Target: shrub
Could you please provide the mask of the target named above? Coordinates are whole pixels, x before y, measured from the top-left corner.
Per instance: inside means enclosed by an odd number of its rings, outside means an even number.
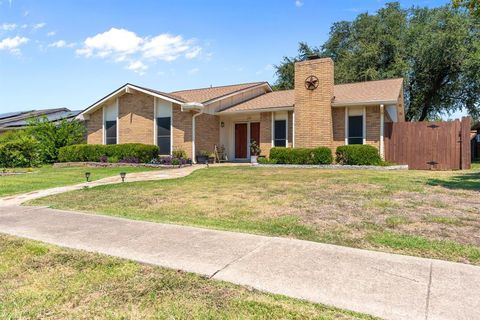
[[[280,164],[310,164],[314,165],[323,164],[331,164],[333,161],[332,153],[330,149],[326,147],[310,148],[295,148],[275,147],[270,150],[270,160],[273,160]]]
[[[172,154],[173,158],[182,159],[187,159],[187,154],[185,150],[179,149],[174,149],[172,152]]]
[[[259,157],[257,161],[260,164],[277,164],[277,161],[273,159],[268,159],[264,157]]]
[[[369,145],[348,145],[337,147],[336,152],[336,162],[340,164],[347,165],[380,165],[382,162],[378,149],[373,146]]]
[[[54,122],[50,122],[46,116],[30,119],[29,118],[27,132],[39,142],[39,147],[43,162],[50,163],[57,161],[59,149],[63,147],[82,143],[86,140],[84,138],[86,131],[85,125],[81,122],[77,120],[68,120],[64,119]]]
[[[39,151],[39,143],[34,139],[27,136],[23,136],[16,139],[6,143],[0,144],[0,167],[33,167],[37,166],[41,164],[41,155]]]
[[[82,162],[86,161],[97,162],[101,160],[105,155],[110,162],[116,159],[117,162],[123,159],[130,159],[134,158],[141,163],[146,163],[157,157],[159,151],[158,146],[141,144],[128,144],[108,145],[83,144],[79,145],[74,145],[60,148],[58,157],[60,162]]]

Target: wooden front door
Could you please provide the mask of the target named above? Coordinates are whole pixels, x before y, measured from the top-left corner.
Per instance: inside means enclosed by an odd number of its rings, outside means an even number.
[[[260,142],[260,123],[258,122],[253,122],[251,123],[250,124],[250,142],[251,144],[254,140],[259,146]]]
[[[247,125],[246,123],[243,123],[239,124],[235,124],[235,158],[239,159],[243,159],[247,158]]]

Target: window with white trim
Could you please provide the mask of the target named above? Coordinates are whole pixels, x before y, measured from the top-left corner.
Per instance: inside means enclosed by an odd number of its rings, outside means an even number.
[[[117,144],[117,121],[115,120],[113,121],[106,121],[105,124],[105,142],[107,145],[112,144]]]
[[[170,154],[171,146],[171,117],[161,117],[157,118],[157,144],[159,148],[159,153],[163,155],[167,155]]]
[[[348,144],[363,144],[363,138],[364,134],[363,129],[363,115],[350,115],[348,118]]]
[[[274,123],[274,146],[277,147],[286,147],[287,135],[286,131],[287,129],[287,121],[285,120],[275,120]]]

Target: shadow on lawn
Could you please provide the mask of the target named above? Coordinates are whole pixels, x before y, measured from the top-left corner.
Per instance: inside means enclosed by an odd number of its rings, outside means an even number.
[[[467,190],[480,191],[480,171],[470,172],[471,173],[459,174],[448,178],[440,179],[431,179],[427,180],[427,184],[433,186],[440,186],[451,189],[462,189]]]

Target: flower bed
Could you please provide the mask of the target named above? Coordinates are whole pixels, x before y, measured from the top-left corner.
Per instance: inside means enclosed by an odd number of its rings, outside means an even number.
[[[55,163],[53,166],[54,168],[77,167],[110,167],[114,168],[119,167],[136,167],[159,168],[178,168],[180,165],[164,164],[138,163],[119,163],[97,162],[63,162],[59,163]],[[180,166],[186,166],[185,164]],[[191,165],[190,163],[186,165]]]
[[[284,168],[308,168],[329,169],[352,170],[376,170],[380,171],[397,170],[408,170],[408,165],[401,165],[381,166],[359,165],[341,165],[337,164],[323,165],[308,165],[286,164],[259,164],[256,166],[261,167]]]

